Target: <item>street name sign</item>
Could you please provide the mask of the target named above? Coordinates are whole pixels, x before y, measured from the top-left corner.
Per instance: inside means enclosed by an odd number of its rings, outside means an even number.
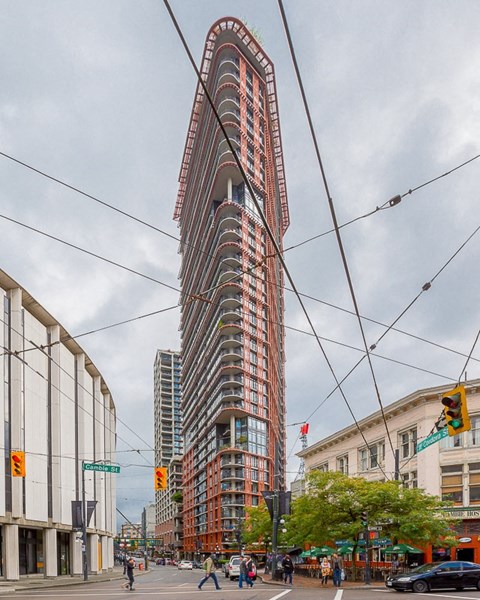
[[[442,429],[429,436],[417,444],[417,453],[433,444],[437,442],[441,439],[448,436],[448,430],[446,427]]]
[[[88,463],[83,463],[83,470],[90,471],[105,472],[116,473],[120,473],[120,466],[102,464]]]
[[[383,531],[382,530],[382,526],[376,525],[378,526],[368,526],[368,531],[375,532]]]

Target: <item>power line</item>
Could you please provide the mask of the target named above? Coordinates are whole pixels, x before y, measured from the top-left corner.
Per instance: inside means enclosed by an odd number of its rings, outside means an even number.
[[[8,355],[18,359],[21,363],[29,368],[40,377],[76,406],[95,421],[107,429],[112,434],[129,446],[134,450],[134,448],[115,431],[108,427],[106,423],[98,418],[79,403],[78,403],[46,377],[39,371],[33,367],[22,357],[16,352],[2,346]],[[95,402],[104,410],[105,410],[127,429],[143,442],[146,441],[132,429],[107,407],[98,400],[93,393],[77,381],[78,386]],[[37,347],[36,349],[41,351],[45,357],[58,367],[62,372],[73,380],[76,379],[52,357],[41,348]],[[0,317],[0,322],[9,327],[23,338],[23,334],[17,330]],[[36,345],[30,339],[29,343]]]
[[[416,191],[440,179],[449,175],[455,171],[480,158],[480,155],[477,155],[444,173],[411,189],[404,193],[393,197],[385,203],[366,213],[356,217],[338,226],[338,229],[341,229],[360,220],[364,219],[386,209],[392,208],[400,203],[403,198],[414,193]],[[284,249],[284,253],[302,246],[310,242],[335,232],[335,229],[330,229]]]
[[[301,94],[315,149],[316,154],[321,173],[328,204],[335,231],[337,242],[356,315],[370,370],[374,387],[384,423],[392,454],[395,455],[393,444],[386,419],[378,385],[373,367],[359,310],[356,296],[352,279],[338,225],[335,208],[330,192],[323,163],[320,152],[307,100],[290,33],[282,0],[278,0],[283,23],[287,37],[288,44]]]
[[[95,201],[104,206],[181,243],[183,242],[179,238],[155,226],[92,195],[64,181],[30,165],[12,156],[0,151],[0,155],[69,189]],[[480,157],[480,155],[478,155],[445,173],[406,192],[401,197],[400,195],[393,198],[374,210],[367,213],[339,226],[339,229],[359,220],[367,217],[379,211],[391,207],[386,205],[393,205],[395,198],[401,198],[441,178],[446,176]],[[247,273],[256,278],[259,277],[250,269],[242,269],[240,274],[219,285],[204,291],[197,295],[193,298],[203,300],[202,296],[215,289],[220,286],[240,278],[243,274]],[[396,331],[403,334],[454,353],[466,356],[454,350],[402,330],[390,327]],[[355,312],[335,305],[319,299],[305,293],[300,293],[301,296],[326,305],[355,316]],[[334,228],[323,233],[308,239],[300,243],[283,250],[284,253],[289,250],[296,248],[308,242],[335,231]],[[217,261],[222,259],[205,251],[201,248],[184,240],[183,245],[191,247]],[[362,319],[386,327],[388,326],[379,321],[363,316]],[[282,286],[276,282],[269,282],[274,285],[287,291],[294,293],[294,290],[286,286]],[[103,330],[100,328],[80,335],[87,335]],[[176,308],[182,305],[178,304],[168,309],[162,309],[160,312]],[[147,314],[131,319],[133,320],[140,319],[151,315]],[[29,226],[14,220],[15,223],[29,228]],[[43,235],[49,236],[49,234],[30,228]],[[57,238],[52,238],[61,243],[69,244]],[[92,256],[108,261],[103,257],[99,257],[92,253]],[[106,327],[106,329],[116,326],[116,324]],[[125,268],[121,265],[115,265],[121,268]],[[131,322],[127,320],[120,324]],[[4,216],[7,220],[10,218]],[[150,313],[153,315],[157,313]]]
[[[466,362],[461,372],[460,373],[458,380],[458,384],[460,384],[460,383],[462,376],[466,371],[467,366],[478,340],[480,335],[480,329],[477,334],[474,342]]]

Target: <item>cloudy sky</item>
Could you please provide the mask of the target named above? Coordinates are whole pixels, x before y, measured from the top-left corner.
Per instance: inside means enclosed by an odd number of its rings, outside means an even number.
[[[197,81],[162,0],[91,0],[2,0],[0,15],[0,151],[64,181],[177,237],[178,230],[173,218],[179,170]],[[283,0],[338,221],[344,223],[480,154],[480,37],[480,3],[474,0],[405,0],[398,2],[363,0]],[[480,159],[404,198],[400,204],[343,228],[342,236],[362,316],[390,324],[478,226]],[[0,218],[0,267],[21,284],[74,335],[177,304],[179,293],[113,266]],[[175,287],[179,266],[178,243],[0,155],[0,213]],[[201,58],[206,34],[213,21],[225,16],[239,17],[260,34],[265,50],[275,64],[291,223],[284,242],[286,248],[330,229],[332,223],[276,0],[174,0],[170,2],[197,62]],[[138,520],[142,506],[153,499],[151,470],[153,367],[156,348],[179,349],[179,309],[84,337],[79,340],[109,384],[120,418],[144,440],[138,439],[119,421],[119,450],[142,450],[119,453],[118,506],[131,520]],[[399,329],[468,355],[480,326],[479,234],[475,235],[399,322]],[[284,254],[298,290],[312,297],[304,302],[320,336],[359,348],[363,347],[356,318],[336,308],[353,309],[335,237],[327,235]],[[397,332],[390,332],[377,347],[378,355],[410,364],[405,366],[375,356],[372,361],[385,406],[418,389],[447,383],[460,377],[465,357]],[[316,342],[293,295],[286,292],[286,324],[301,331],[287,330],[287,423],[306,420],[335,385]],[[313,442],[353,422],[341,396],[335,392],[312,417],[309,441]],[[358,419],[379,408],[365,360],[343,387]],[[362,357],[359,351],[325,341],[325,348],[339,379]],[[298,426],[288,427],[289,477],[293,479],[298,468]],[[375,342],[385,329],[368,321],[364,323],[368,344]],[[479,361],[468,363],[468,378],[480,377]]]

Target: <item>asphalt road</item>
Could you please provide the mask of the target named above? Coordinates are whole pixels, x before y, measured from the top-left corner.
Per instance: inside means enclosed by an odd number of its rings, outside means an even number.
[[[472,589],[461,592],[449,591],[421,594],[403,594],[382,588],[360,589],[327,589],[290,587],[264,584],[258,579],[252,589],[238,589],[238,581],[228,581],[221,572],[217,574],[222,590],[216,591],[212,581],[206,582],[200,592],[197,587],[203,574],[202,570],[181,571],[174,567],[153,567],[150,572],[136,577],[135,590],[131,592],[122,588],[123,580],[98,583],[93,583],[26,591],[18,591],[13,594],[1,594],[0,599],[35,599],[46,598],[54,600],[100,599],[111,600],[124,599],[130,595],[138,600],[156,597],[160,600],[187,600],[191,598],[210,600],[286,600],[397,600],[405,600],[406,595],[410,600],[439,599],[480,600],[480,592]]]

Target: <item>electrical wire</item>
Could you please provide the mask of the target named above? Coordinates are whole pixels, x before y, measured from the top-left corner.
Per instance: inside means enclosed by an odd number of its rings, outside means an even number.
[[[380,206],[366,213],[356,217],[338,226],[339,230],[349,225],[373,215],[381,211],[397,206],[403,198],[414,193],[416,191],[437,181],[442,178],[447,176],[479,158],[480,158],[480,155],[476,155],[457,166],[442,174],[413,188],[410,189],[406,192],[393,197]],[[331,229],[311,237],[301,242],[284,249],[284,253],[297,248],[322,237],[335,232],[335,229]]]
[[[458,379],[458,383],[460,386],[461,379],[463,375],[466,371],[468,364],[474,349],[476,345],[480,335],[480,329],[477,334],[474,342],[467,359],[465,364],[459,375]]]
[[[58,178],[48,174],[12,156],[0,151],[0,155],[57,183],[86,197],[91,199],[106,207],[177,241],[182,243],[181,239],[157,227],[98,198],[84,191],[79,188],[69,184]],[[402,198],[431,183],[450,174],[480,157],[479,154],[443,174],[420,185],[395,198]],[[393,203],[393,198],[376,209],[367,213],[339,226],[339,229],[359,220],[370,216],[379,211],[390,207]],[[413,334],[389,326],[395,331],[457,354],[462,354]],[[310,299],[350,314],[355,315],[355,312],[349,310],[321,300],[305,293],[299,292],[302,297]],[[284,253],[289,250],[296,248],[308,242],[335,231],[335,228],[308,239],[300,243],[283,250]],[[217,261],[221,260],[221,257],[207,253],[201,248],[188,242],[184,242],[185,246],[189,246],[200,252]],[[242,274],[248,273],[257,278],[258,276],[254,273],[252,269],[241,269],[241,274],[219,285],[224,285],[236,279],[240,279]],[[290,292],[294,293],[294,290],[286,286],[282,286],[276,282],[269,282],[278,287]],[[364,316],[360,316],[365,320],[387,327],[385,324]],[[197,295],[200,300],[204,299],[202,296],[215,289],[215,286]],[[136,317],[132,320],[140,319],[151,314]],[[36,232],[46,236],[50,235],[38,230]],[[57,241],[68,244],[69,243],[54,237]],[[30,227],[23,223],[15,222],[26,227]],[[103,329],[92,330],[92,334]],[[182,305],[178,304],[170,308],[176,308]],[[98,257],[102,260],[109,260],[102,257]],[[90,332],[86,332],[81,335],[88,335]],[[179,292],[181,291],[176,288],[172,288]],[[170,309],[162,309],[163,312]],[[106,329],[116,326],[112,325]],[[153,315],[157,313],[150,313]]]
[[[321,173],[328,204],[343,265],[351,297],[353,303],[367,358],[375,391],[380,408],[392,454],[395,455],[393,444],[385,415],[384,409],[369,350],[359,310],[358,304],[350,271],[337,220],[335,208],[330,192],[312,120],[307,99],[294,48],[282,0],[277,0],[280,10],[289,48],[301,94],[314,146],[317,159]]]

